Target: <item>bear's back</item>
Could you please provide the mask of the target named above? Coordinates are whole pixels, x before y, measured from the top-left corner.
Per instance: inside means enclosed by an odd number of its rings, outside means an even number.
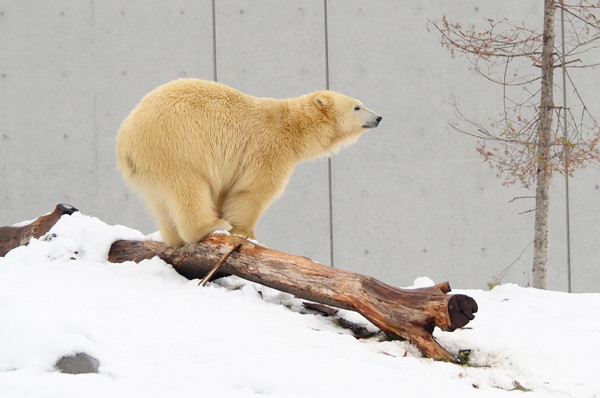
[[[205,106],[210,102],[217,102],[221,108],[243,103],[251,104],[254,98],[230,87],[220,83],[192,78],[185,78],[172,81],[156,88],[145,96],[142,100],[140,104],[144,103],[146,107],[150,103],[153,108],[173,106],[184,103],[200,108]]]

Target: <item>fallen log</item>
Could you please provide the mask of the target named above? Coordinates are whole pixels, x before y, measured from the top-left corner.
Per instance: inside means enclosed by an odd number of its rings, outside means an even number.
[[[242,278],[292,294],[300,298],[340,308],[358,312],[391,337],[405,339],[416,345],[426,357],[454,362],[453,356],[434,340],[432,335],[435,325],[446,332],[465,326],[473,318],[478,306],[472,298],[461,294],[447,295],[450,290],[448,282],[431,287],[419,289],[400,289],[385,284],[373,278],[316,263],[307,258],[276,251],[247,242],[236,250],[221,267],[221,272],[237,275]],[[175,248],[161,242],[149,241],[116,241],[109,251],[109,261],[115,263],[127,261],[139,262],[157,256],[173,266],[178,273],[190,279],[201,278],[225,255],[238,245],[241,238],[235,235],[211,234],[200,242]]]
[[[358,312],[391,337],[405,339],[416,345],[426,357],[438,360],[458,361],[435,340],[432,334],[436,326],[445,331],[451,331],[464,326],[475,317],[473,313],[477,312],[477,304],[472,298],[462,294],[448,295],[450,288],[448,282],[426,288],[414,289],[401,289],[390,286],[373,278],[316,263],[307,258],[276,251],[245,241],[240,236],[223,234],[210,234],[200,242],[179,247],[170,247],[161,242],[120,240],[112,243],[107,259],[115,264],[130,261],[138,262],[157,256],[173,266],[178,273],[190,279],[203,278],[226,254],[230,255],[220,268],[221,273],[237,275],[242,278],[292,294],[300,298],[340,308]],[[43,216],[17,233],[16,230],[7,230],[7,236],[35,235],[46,229],[51,221],[55,223],[62,214],[69,214],[68,210],[60,215],[59,205],[53,216]],[[25,241],[14,238],[5,239],[0,232],[0,244],[6,241],[13,245]],[[8,248],[8,244],[0,247]]]

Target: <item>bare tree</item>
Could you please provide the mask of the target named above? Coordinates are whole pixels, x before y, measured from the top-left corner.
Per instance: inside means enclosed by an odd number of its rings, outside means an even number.
[[[589,110],[573,79],[572,68],[584,68],[599,64],[593,61],[584,62],[583,57],[591,58],[600,44],[600,19],[597,15],[600,10],[600,0],[581,0],[569,5],[563,0],[544,0],[543,31],[539,32],[523,23],[517,25],[505,20],[486,19],[482,28],[471,25],[465,28],[460,23],[450,22],[446,16],[429,24],[441,34],[441,44],[450,51],[452,56],[463,55],[470,60],[476,73],[501,86],[503,94],[503,109],[498,117],[488,123],[477,122],[465,114],[453,100],[460,120],[450,124],[458,131],[476,137],[479,141],[477,150],[486,162],[497,171],[497,175],[506,184],[519,183],[528,188],[535,182],[535,217],[534,250],[532,274],[534,287],[546,289],[548,233],[549,189],[552,173],[556,171],[569,176],[576,170],[600,160],[600,125]],[[576,99],[576,106],[555,106],[554,90],[558,86],[565,94],[570,88]],[[560,46],[556,45],[555,25],[557,21],[556,10],[560,10],[561,34]],[[554,71],[559,68],[563,70],[563,87],[555,83]]]

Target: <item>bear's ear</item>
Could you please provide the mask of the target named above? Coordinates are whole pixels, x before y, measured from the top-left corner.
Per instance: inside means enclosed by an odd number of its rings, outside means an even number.
[[[314,97],[314,103],[316,104],[317,108],[323,110],[329,108],[330,104],[330,99],[322,95],[318,95]]]

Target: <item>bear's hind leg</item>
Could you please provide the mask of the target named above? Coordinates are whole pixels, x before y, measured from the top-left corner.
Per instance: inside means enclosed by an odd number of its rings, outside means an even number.
[[[168,245],[173,247],[180,246],[184,243],[183,240],[178,233],[174,224],[169,214],[168,208],[163,203],[156,199],[156,196],[153,196],[147,200],[149,207],[157,221],[160,232],[163,239]]]
[[[177,231],[180,237],[187,243],[195,243],[211,232],[217,230],[224,230],[229,231],[232,227],[228,222],[218,217],[216,210],[211,198],[209,184],[201,183],[178,187],[174,195],[171,196],[171,208]]]

